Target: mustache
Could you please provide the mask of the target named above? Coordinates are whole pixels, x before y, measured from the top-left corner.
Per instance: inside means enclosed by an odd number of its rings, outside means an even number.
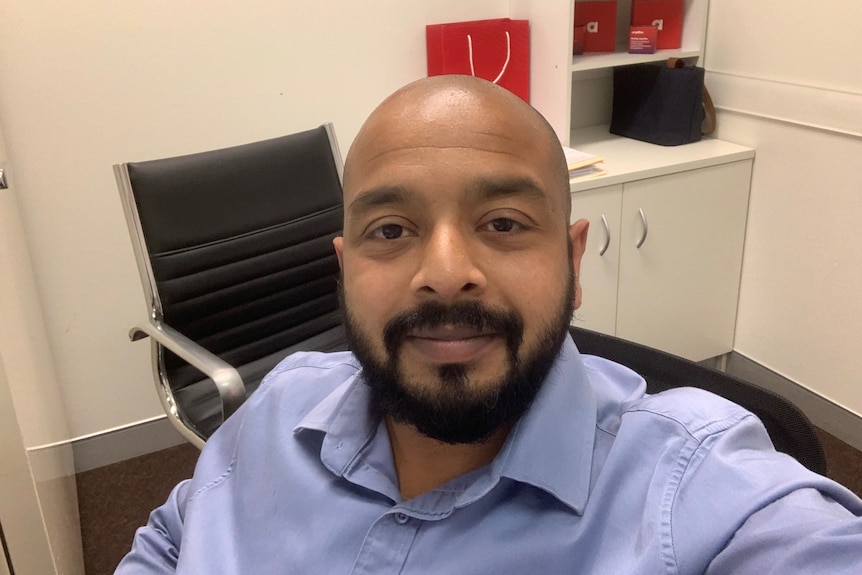
[[[418,329],[433,328],[448,324],[466,326],[479,331],[490,331],[504,335],[509,352],[516,353],[523,340],[523,322],[519,315],[509,310],[487,306],[477,301],[464,301],[449,305],[436,302],[427,302],[398,314],[388,321],[384,328],[384,345],[392,358],[410,332]]]

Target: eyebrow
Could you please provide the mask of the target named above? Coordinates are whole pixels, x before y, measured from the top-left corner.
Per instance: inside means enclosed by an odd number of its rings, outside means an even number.
[[[547,203],[548,195],[533,179],[525,177],[494,177],[482,176],[474,179],[470,184],[467,190],[467,202],[474,202],[488,201],[512,197],[522,197]],[[408,189],[397,185],[386,185],[360,193],[348,207],[350,217],[355,218],[382,206],[408,205],[416,200],[415,194]]]
[[[383,206],[404,205],[409,204],[412,194],[404,187],[388,185],[376,188],[360,193],[347,208],[347,212],[350,218],[358,218],[365,214],[375,209]]]
[[[473,182],[468,190],[468,198],[473,201],[485,201],[511,197],[522,197],[547,203],[548,195],[535,180],[527,177],[507,177],[479,177]]]

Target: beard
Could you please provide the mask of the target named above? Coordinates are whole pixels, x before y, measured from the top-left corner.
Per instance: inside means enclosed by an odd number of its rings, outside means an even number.
[[[542,328],[530,349],[525,349],[523,319],[514,311],[487,306],[473,299],[446,306],[438,302],[426,302],[396,315],[384,326],[383,337],[385,356],[382,360],[375,355],[371,337],[362,330],[345,301],[343,281],[339,282],[339,294],[349,346],[363,368],[363,378],[371,393],[371,405],[378,415],[411,425],[427,437],[450,444],[470,444],[484,441],[496,431],[517,422],[530,406],[540,390],[559,353],[572,317],[575,288],[574,271],[570,269],[568,282],[549,322]],[[438,327],[447,324],[467,326],[481,332],[489,331],[503,336],[506,349],[505,370],[493,381],[470,382],[469,365],[456,363],[438,365],[436,380],[408,379],[399,360],[399,352],[407,337],[413,330]]]

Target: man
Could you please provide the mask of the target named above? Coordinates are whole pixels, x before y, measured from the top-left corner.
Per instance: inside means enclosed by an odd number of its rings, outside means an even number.
[[[344,234],[333,243],[343,271],[342,301],[352,354],[296,354],[281,363],[247,402],[206,444],[192,480],[180,484],[139,533],[117,573],[371,573],[711,574],[728,573],[858,573],[862,562],[862,502],[837,484],[807,471],[790,457],[775,452],[762,425],[744,409],[704,392],[686,388],[646,397],[642,379],[619,365],[579,354],[565,330],[580,299],[577,276],[587,234],[587,221],[570,224],[570,198],[565,160],[552,130],[537,112],[501,88],[468,76],[423,79],[396,92],[375,110],[357,136],[344,165]]]

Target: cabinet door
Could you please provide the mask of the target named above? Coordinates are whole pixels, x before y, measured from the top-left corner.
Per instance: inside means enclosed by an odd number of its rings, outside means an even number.
[[[623,195],[622,228],[616,335],[698,361],[732,351],[752,161],[744,161],[687,171],[626,184]],[[645,232],[646,237],[640,247],[636,247]],[[646,219],[646,230],[640,213]]]
[[[583,218],[589,220],[590,226],[586,251],[581,262],[580,279],[582,290],[582,307],[575,312],[574,325],[613,335],[615,330],[617,307],[617,292],[620,237],[620,219],[622,200],[622,185],[614,185],[576,193],[572,197],[572,221]]]

